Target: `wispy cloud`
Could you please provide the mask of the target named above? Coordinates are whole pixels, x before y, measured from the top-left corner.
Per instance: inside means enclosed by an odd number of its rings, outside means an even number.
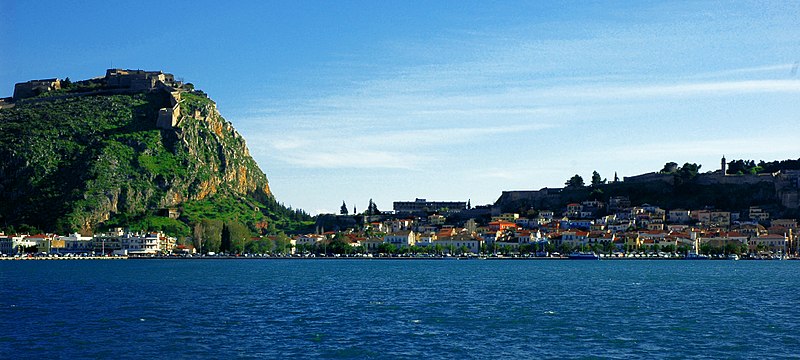
[[[692,77],[697,78],[722,77],[727,77],[743,75],[754,75],[768,73],[766,74],[782,75],[787,77],[792,75],[792,70],[797,66],[794,64],[788,63],[786,64],[776,64],[732,69],[707,72],[693,75]]]
[[[460,154],[452,154],[449,146],[476,144],[460,150],[485,158],[494,150],[486,144],[503,144],[503,137],[512,134],[542,135],[545,130],[561,128],[581,133],[585,124],[623,117],[630,125],[648,104],[688,98],[693,101],[736,95],[769,94],[792,94],[800,92],[800,80],[773,77],[776,72],[790,71],[792,64],[777,64],[703,72],[692,75],[658,68],[664,61],[647,52],[651,42],[637,34],[616,34],[607,38],[579,37],[564,39],[530,39],[524,30],[515,34],[475,33],[456,42],[440,39],[446,50],[439,49],[430,43],[397,45],[396,52],[443,52],[436,55],[418,54],[438,61],[380,68],[373,64],[363,65],[376,73],[361,80],[343,83],[341,87],[322,95],[294,101],[268,101],[248,114],[248,122],[258,126],[243,130],[250,137],[264,139],[253,151],[283,162],[309,168],[382,168],[419,170]],[[519,175],[496,170],[487,176],[510,179]],[[653,151],[688,151],[674,143],[670,147]],[[348,57],[347,66],[357,67],[359,56]],[[685,40],[678,35],[663,39],[670,44]],[[671,47],[661,45],[654,48],[663,54]],[[658,35],[657,29],[649,29],[653,36]],[[279,137],[273,134],[276,128],[281,130]],[[586,58],[597,59],[598,65]]]
[[[250,148],[255,155],[269,155],[282,161],[304,167],[319,168],[387,168],[417,170],[424,166],[443,160],[440,155],[443,148],[459,144],[469,144],[489,137],[540,131],[554,126],[544,124],[519,124],[515,125],[460,128],[447,128],[417,129],[390,131],[370,131],[370,133],[353,136],[344,136],[335,129],[320,129],[299,134],[292,134],[264,142]],[[264,136],[256,132],[251,132],[247,136],[258,138]]]
[[[725,139],[695,140],[654,143],[646,145],[638,144],[612,147],[601,152],[602,156],[611,160],[617,160],[628,161],[661,157],[667,154],[674,157],[687,159],[707,157],[717,157],[723,154],[745,157],[750,159],[759,156],[780,156],[779,154],[800,152],[800,144],[790,135],[777,135],[769,137],[749,137]]]

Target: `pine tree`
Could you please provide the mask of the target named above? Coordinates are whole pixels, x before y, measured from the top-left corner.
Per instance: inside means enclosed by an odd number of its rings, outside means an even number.
[[[344,215],[348,215],[348,209],[346,204],[343,200],[343,203],[340,209],[340,214]]]

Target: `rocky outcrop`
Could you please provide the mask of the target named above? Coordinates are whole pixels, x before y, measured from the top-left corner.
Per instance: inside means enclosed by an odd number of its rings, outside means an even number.
[[[168,92],[144,92],[139,93],[77,96],[19,104],[13,108],[0,110],[0,157],[5,159],[0,166],[0,225],[33,225],[47,231],[65,232],[75,230],[90,233],[109,219],[131,217],[149,211],[180,206],[188,201],[206,200],[221,197],[235,198],[247,203],[272,199],[267,178],[250,155],[244,138],[219,114],[214,103],[201,92],[183,92],[177,105]],[[167,126],[157,126],[159,110],[167,107],[179,109],[180,118]]]

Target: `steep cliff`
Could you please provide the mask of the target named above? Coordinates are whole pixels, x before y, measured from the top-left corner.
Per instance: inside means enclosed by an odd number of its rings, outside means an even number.
[[[233,218],[249,225],[253,231],[271,222],[282,223],[281,215],[288,212],[272,198],[266,176],[250,155],[244,139],[218,112],[215,104],[201,92],[185,91],[181,93],[179,122],[173,127],[161,128],[156,126],[159,110],[170,105],[170,94],[164,91],[119,92],[112,91],[81,94],[54,94],[18,101],[13,108],[0,109],[0,227],[32,225],[46,231],[64,232],[74,230],[90,233],[103,226],[121,225],[148,217],[171,213],[186,225],[203,218]]]

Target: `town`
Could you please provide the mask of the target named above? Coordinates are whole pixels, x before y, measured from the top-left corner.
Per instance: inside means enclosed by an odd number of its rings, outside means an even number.
[[[380,212],[373,202],[363,214],[350,215],[346,204],[342,205],[341,214],[320,216],[316,233],[290,236],[266,236],[236,239],[220,254],[207,250],[203,256],[282,257],[414,257],[566,258],[571,253],[590,253],[605,258],[682,258],[693,255],[718,258],[775,259],[791,258],[799,252],[796,234],[798,223],[796,219],[771,219],[770,214],[758,207],[750,207],[746,213],[700,209],[664,209],[652,204],[631,205],[626,197],[613,197],[606,203],[594,200],[568,204],[565,209],[532,211],[527,214],[503,213],[491,216],[492,206],[471,207],[469,202],[440,202],[423,199],[407,202],[394,202],[392,211]],[[136,233],[117,228],[110,232],[92,236],[44,234],[0,234],[0,252],[4,258],[44,257],[129,256],[199,256],[203,245],[180,241],[163,233]],[[335,228],[327,231],[321,227],[325,222]]]

